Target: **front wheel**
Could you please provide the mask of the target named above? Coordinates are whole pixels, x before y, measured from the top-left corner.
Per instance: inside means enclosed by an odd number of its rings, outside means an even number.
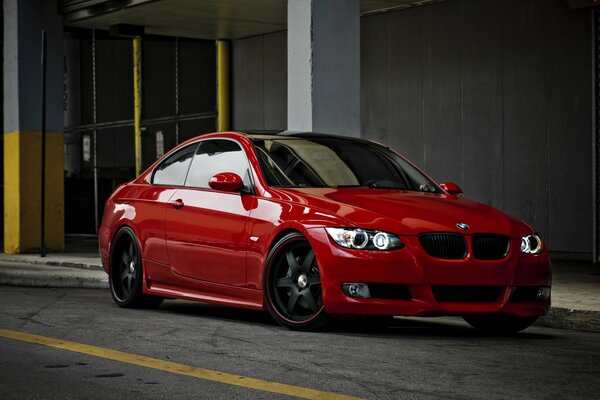
[[[285,236],[278,241],[270,252],[267,261],[263,282],[264,298],[267,309],[275,320],[282,325],[290,329],[297,330],[313,331],[325,328],[329,321],[329,317],[323,306],[321,277],[314,251],[305,237],[298,232],[294,232]]]
[[[143,294],[143,280],[142,259],[135,235],[131,229],[127,227],[123,227],[116,234],[114,240],[114,249],[112,252],[109,273],[109,283],[111,292],[113,299],[118,306],[128,308],[154,308],[159,306],[162,302],[164,298]]]
[[[519,332],[531,326],[538,318],[537,316],[529,317],[521,317],[509,315],[492,314],[490,315],[471,315],[463,316],[464,320],[473,327],[483,332],[490,334],[507,334]]]

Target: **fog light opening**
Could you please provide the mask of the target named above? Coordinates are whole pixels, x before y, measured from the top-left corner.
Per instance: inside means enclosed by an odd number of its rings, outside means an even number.
[[[367,284],[363,283],[343,283],[342,286],[343,291],[347,296],[355,298],[369,298],[371,297],[369,289]]]
[[[550,297],[551,290],[550,287],[539,287],[536,294],[536,300],[539,301],[547,301]]]

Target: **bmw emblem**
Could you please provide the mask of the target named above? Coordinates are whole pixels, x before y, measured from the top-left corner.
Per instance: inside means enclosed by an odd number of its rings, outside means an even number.
[[[456,227],[462,230],[468,230],[469,228],[470,227],[466,224],[461,222],[456,224]]]

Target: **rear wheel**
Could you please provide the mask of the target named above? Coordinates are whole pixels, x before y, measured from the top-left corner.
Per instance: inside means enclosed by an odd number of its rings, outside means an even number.
[[[141,253],[134,234],[132,230],[127,227],[123,227],[116,234],[114,240],[114,249],[112,252],[110,269],[109,270],[109,282],[112,296],[115,303],[121,307],[132,308],[154,308],[159,306],[162,302],[164,298],[143,294],[143,271]]]
[[[275,320],[285,327],[296,330],[314,331],[325,328],[329,321],[329,317],[323,306],[321,277],[314,251],[305,237],[298,232],[294,232],[283,237],[275,245],[268,256],[263,283],[265,302],[268,310]]]
[[[464,320],[473,327],[483,332],[493,334],[508,334],[521,331],[532,325],[538,318],[537,316],[529,317],[521,317],[509,315],[494,314],[492,315],[473,315],[463,316]]]

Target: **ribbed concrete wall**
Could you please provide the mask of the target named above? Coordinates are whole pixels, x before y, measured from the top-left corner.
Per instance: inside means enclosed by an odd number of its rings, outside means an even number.
[[[592,102],[591,21],[590,10],[571,10],[565,0],[449,0],[436,4],[365,17],[361,21],[361,115],[363,136],[388,144],[414,161],[439,181],[455,181],[463,187],[466,196],[495,206],[530,223],[548,240],[553,251],[592,253]],[[234,128],[239,129],[285,129],[286,80],[285,41],[279,40],[279,47],[263,45],[278,41],[279,33],[240,40],[234,43]],[[276,74],[265,71],[277,67]]]
[[[287,31],[264,35],[260,35],[234,42],[233,51],[233,125],[235,129],[242,130],[246,129],[259,130],[284,130],[287,126]]]

